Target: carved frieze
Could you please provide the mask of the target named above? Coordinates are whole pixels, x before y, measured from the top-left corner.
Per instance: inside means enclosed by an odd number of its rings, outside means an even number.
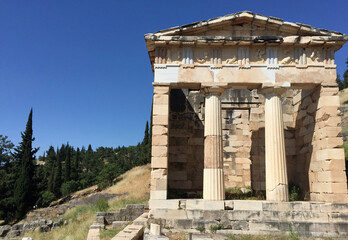
[[[239,47],[238,50],[238,65],[242,68],[248,68],[250,67],[249,63],[250,65],[249,58],[249,48],[247,47]]]
[[[209,56],[208,49],[202,48],[198,48],[196,49],[194,54],[196,59],[195,62],[197,62],[199,64],[204,64],[209,63],[208,60]]]
[[[294,53],[295,63],[299,65],[306,65],[307,63],[307,57],[306,53],[305,48],[299,47],[301,48],[295,48]]]
[[[224,47],[200,46],[193,46],[173,47],[171,48],[167,46],[163,47],[159,47],[155,49],[155,64],[177,64],[192,65],[207,64],[224,66],[223,65],[237,65],[241,68],[249,68],[258,65],[267,65],[267,68],[279,68],[279,64],[283,66],[295,65],[299,68],[306,68],[313,65],[324,66],[327,68],[335,67],[335,62],[334,57],[335,51],[335,47],[310,46],[306,48],[302,47],[290,46],[285,47],[277,46],[269,46],[228,46]]]
[[[265,60],[265,52],[266,54],[265,48],[257,48],[254,50],[254,54],[255,62],[258,62],[263,63]]]
[[[284,48],[283,49],[281,52],[283,57],[281,61],[280,60],[280,64],[287,65],[292,64],[294,63],[293,50],[294,49]]]
[[[309,48],[308,50],[307,48],[309,57],[311,59],[312,63],[313,64],[317,64],[319,63],[321,58],[321,54],[318,48]]]
[[[164,48],[156,48],[155,51],[155,63],[158,64],[166,64],[167,54],[167,49],[163,47]]]
[[[212,49],[212,58],[211,56],[210,64],[214,64],[215,65],[223,63],[221,61],[221,49]]]
[[[278,55],[277,48],[275,47],[267,47],[266,50],[266,57],[267,67],[269,68],[273,68],[278,66]]]
[[[323,61],[325,65],[334,65],[335,63],[335,53],[334,48],[330,47],[325,47],[322,49],[323,57]]]
[[[193,64],[193,51],[192,47],[184,47],[182,50],[182,64]]]

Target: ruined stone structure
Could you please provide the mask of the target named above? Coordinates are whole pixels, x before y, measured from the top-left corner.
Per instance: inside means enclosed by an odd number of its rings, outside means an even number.
[[[177,227],[194,227],[221,222],[222,217],[226,216],[223,226],[234,229],[234,222],[244,218],[248,221],[245,228],[235,228],[241,230],[258,230],[255,221],[265,222],[274,221],[280,231],[280,222],[287,226],[287,221],[306,222],[310,221],[319,222],[320,227],[307,226],[303,232],[324,230],[320,226],[330,223],[332,228],[325,231],[334,233],[338,231],[347,233],[348,226],[340,222],[345,217],[335,215],[337,211],[348,209],[348,205],[300,204],[280,203],[289,201],[289,183],[299,185],[307,199],[313,202],[348,202],[344,153],[340,131],[339,102],[334,53],[348,40],[347,35],[302,24],[286,22],[280,19],[247,12],[242,12],[144,35],[154,74],[154,94],[153,99],[150,219],[166,219],[165,225]],[[271,209],[266,201],[244,204],[224,200],[226,188],[248,186],[255,190],[265,190],[267,201],[274,201]],[[249,213],[254,210],[258,211],[256,219]],[[250,210],[246,215],[240,211]],[[265,226],[265,230],[273,228]]]

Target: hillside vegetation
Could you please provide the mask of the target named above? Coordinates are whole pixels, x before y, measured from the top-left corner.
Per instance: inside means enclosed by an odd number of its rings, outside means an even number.
[[[122,194],[122,196],[108,201],[108,211],[116,211],[120,208],[124,207],[128,204],[137,203],[147,203],[149,198],[150,172],[150,166],[148,163],[147,165],[136,167],[128,171],[117,178],[117,183],[114,185],[102,191],[103,193]],[[79,206],[68,210],[63,216],[63,220],[68,223],[58,228],[46,233],[43,233],[37,230],[31,233],[27,233],[24,237],[31,237],[36,240],[86,240],[90,225],[95,221],[96,216],[96,212],[100,211],[98,204],[95,205]]]

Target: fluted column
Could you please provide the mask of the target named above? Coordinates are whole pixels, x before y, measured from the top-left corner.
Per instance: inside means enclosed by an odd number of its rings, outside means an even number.
[[[203,200],[223,200],[225,195],[224,190],[223,158],[222,141],[222,130],[221,126],[222,122],[221,113],[221,93],[225,90],[220,87],[210,87],[208,88],[204,88],[204,92],[206,93],[205,100],[205,121],[204,134],[205,138],[204,143],[204,164],[203,187]]]
[[[289,201],[288,182],[287,173],[286,156],[284,138],[284,131],[281,99],[280,95],[287,89],[281,88],[270,88],[262,90],[265,96],[265,144],[266,188],[266,199],[270,201],[280,201],[282,202]]]

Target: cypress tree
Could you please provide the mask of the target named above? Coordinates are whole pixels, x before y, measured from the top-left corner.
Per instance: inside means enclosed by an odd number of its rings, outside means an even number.
[[[343,77],[343,88],[347,88],[348,86],[348,69],[344,72]],[[346,63],[348,66],[348,57]]]
[[[57,147],[57,156],[55,164],[54,182],[53,189],[53,193],[54,193],[56,197],[60,197],[61,195],[60,189],[62,184],[62,169],[60,157],[59,153],[59,149]]]
[[[72,172],[72,176],[71,176],[73,180],[78,181],[78,172],[80,157],[80,152],[79,148],[77,148],[75,158],[73,163]]]
[[[55,173],[56,163],[57,160],[55,151],[52,145],[49,149],[47,152],[46,163],[47,181],[48,183],[47,190],[53,193],[54,191],[54,177]]]
[[[65,168],[64,177],[64,181],[67,182],[71,180],[71,166],[70,151],[70,147],[68,143],[66,147],[66,152],[65,157],[66,155],[65,162]]]
[[[34,175],[34,166],[35,154],[39,149],[32,149],[32,142],[36,139],[33,138],[32,121],[32,108],[29,114],[25,132],[21,134],[22,140],[19,145],[15,150],[14,156],[20,167],[19,171],[19,175],[15,183],[14,196],[14,200],[16,208],[15,217],[19,219],[23,218],[28,210],[29,210],[33,207],[35,199],[34,198],[34,188],[32,179]]]
[[[341,76],[337,74],[336,82],[338,86],[339,90],[345,89],[344,88],[344,86],[342,81],[340,77]]]
[[[142,140],[141,151],[141,164],[145,164],[150,162],[151,154],[150,138],[149,127],[148,121],[147,120],[146,124],[143,141]]]

